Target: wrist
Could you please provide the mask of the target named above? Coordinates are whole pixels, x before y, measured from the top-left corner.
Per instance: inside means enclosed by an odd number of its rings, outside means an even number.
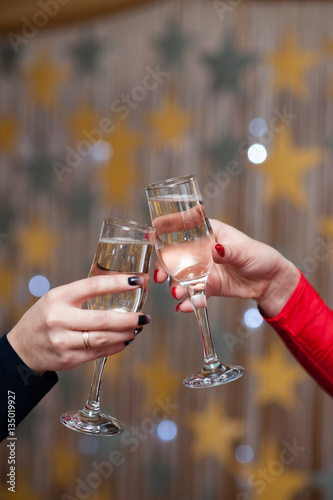
[[[18,340],[15,334],[15,326],[7,335],[7,339],[12,348],[20,358],[27,367],[41,377],[47,371],[42,369],[41,369],[27,353],[24,348]]]
[[[274,318],[279,314],[288,301],[298,285],[300,278],[300,273],[297,267],[288,260],[283,258],[274,274],[270,280],[269,284],[262,296],[257,299],[258,305],[262,313],[268,318]]]

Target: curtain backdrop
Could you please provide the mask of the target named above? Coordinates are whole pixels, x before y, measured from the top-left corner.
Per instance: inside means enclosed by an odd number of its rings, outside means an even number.
[[[21,28],[4,33],[0,46],[0,331],[7,332],[36,298],[28,291],[31,278],[42,274],[53,287],[87,276],[96,245],[103,217],[119,216],[149,223],[144,187],[147,183],[178,175],[196,173],[209,217],[224,221],[279,250],[303,271],[329,306],[333,306],[332,241],[333,233],[332,168],[333,98],[333,6],[328,2],[261,2],[184,0],[151,2],[93,20],[48,30],[40,7],[22,21]],[[182,379],[202,366],[201,338],[193,315],[173,311],[177,303],[171,296],[167,285],[156,286],[151,279],[145,310],[153,320],[124,352],[108,359],[102,383],[101,407],[125,423],[125,434],[110,438],[87,437],[68,430],[58,422],[61,412],[83,406],[88,393],[92,371],[92,363],[59,374],[59,383],[17,429],[16,464],[16,498],[32,500],[133,500],[217,500],[329,500],[333,494],[333,465],[332,400],[295,361],[270,326],[260,323],[253,301],[213,298],[208,303],[215,345],[223,362],[243,364],[247,372],[238,382],[201,391],[183,388]],[[0,446],[1,500],[14,498],[7,485],[8,449],[5,442]]]

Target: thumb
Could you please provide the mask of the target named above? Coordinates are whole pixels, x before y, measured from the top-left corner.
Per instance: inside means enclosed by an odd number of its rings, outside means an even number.
[[[228,263],[233,265],[237,265],[240,259],[239,250],[232,246],[227,245],[223,245],[218,243],[213,246],[212,253],[213,259],[215,263],[220,264],[226,264]]]

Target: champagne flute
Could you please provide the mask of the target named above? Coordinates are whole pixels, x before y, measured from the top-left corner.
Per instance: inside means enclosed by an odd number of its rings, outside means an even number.
[[[100,296],[89,300],[85,306],[89,309],[110,309],[120,312],[139,312],[143,307],[147,296],[150,265],[155,232],[152,227],[132,221],[113,218],[104,219],[96,253],[90,270],[89,277],[105,274],[114,274],[119,273],[133,275],[143,276],[144,280],[143,285],[136,289],[116,294]],[[60,421],[66,426],[76,431],[88,434],[109,436],[121,433],[124,427],[120,421],[113,417],[102,413],[100,407],[100,389],[102,376],[107,358],[102,358],[95,361],[90,393],[83,409],[79,411],[70,411],[61,415]]]
[[[173,178],[151,184],[146,187],[146,191],[152,223],[156,231],[155,249],[159,260],[164,270],[188,291],[201,334],[204,354],[204,364],[202,369],[184,380],[184,385],[193,388],[201,388],[219,385],[238,379],[244,372],[244,368],[240,366],[224,366],[217,357],[212,340],[208,317],[206,299],[206,283],[212,264],[212,246],[215,242],[213,232],[205,211],[195,175],[181,177]]]

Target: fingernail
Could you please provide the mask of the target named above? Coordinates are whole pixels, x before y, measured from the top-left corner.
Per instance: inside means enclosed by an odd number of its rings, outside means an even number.
[[[134,331],[134,336],[136,337],[143,329],[141,326],[140,328],[136,328]]]
[[[177,304],[176,308],[175,309],[176,312],[178,312],[181,304]]]
[[[135,339],[134,337],[133,339],[132,339],[128,341],[124,341],[124,345],[127,346],[132,343]]]
[[[158,272],[157,268],[154,272],[154,281],[157,285],[157,278]]]
[[[215,245],[215,248],[217,252],[218,252],[221,257],[224,257],[225,255],[225,249],[222,245],[218,243],[218,244]]]
[[[174,287],[171,289],[171,293],[174,298],[177,299],[176,294],[176,287]]]
[[[140,276],[134,276],[129,278],[128,277],[128,281],[129,285],[134,286],[138,285],[143,283],[143,278]]]
[[[138,324],[139,326],[147,324],[151,322],[151,317],[149,315],[145,315],[143,314],[139,316],[138,320]]]

